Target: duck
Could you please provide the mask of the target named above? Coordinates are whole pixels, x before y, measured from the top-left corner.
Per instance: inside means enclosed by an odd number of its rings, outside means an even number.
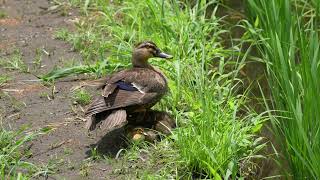
[[[129,123],[127,116],[133,113],[138,113],[142,117],[137,117],[137,119],[144,119],[145,112],[156,104],[168,91],[168,85],[166,77],[159,69],[152,66],[149,62],[150,58],[172,59],[173,56],[160,50],[154,42],[150,41],[144,41],[139,43],[134,47],[131,60],[132,66],[131,68],[119,71],[110,75],[106,78],[103,86],[102,87],[102,92],[88,107],[85,112],[86,121],[86,129],[93,131],[98,126],[104,131],[108,132],[122,127]]]

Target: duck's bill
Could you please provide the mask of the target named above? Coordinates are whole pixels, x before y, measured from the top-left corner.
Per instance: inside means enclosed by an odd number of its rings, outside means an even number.
[[[157,54],[157,57],[168,59],[172,59],[174,57],[171,55],[167,54],[163,52],[161,52]]]

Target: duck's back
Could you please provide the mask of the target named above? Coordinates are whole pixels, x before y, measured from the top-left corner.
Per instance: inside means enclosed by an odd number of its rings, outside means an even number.
[[[164,75],[159,71],[153,69],[145,68],[133,68],[118,72],[110,76],[107,80],[106,85],[103,89],[102,96],[97,98],[89,107],[86,113],[87,117],[101,112],[108,111],[121,108],[130,109],[130,110],[142,107],[149,108],[159,101],[162,97],[168,90],[167,83]]]
[[[106,84],[117,84],[119,88],[121,88],[125,89],[126,85],[129,90],[130,90],[131,85],[132,86],[138,89],[140,92],[145,93],[150,93],[155,92],[160,93],[164,93],[168,90],[167,83],[165,76],[158,70],[149,68],[139,68],[135,67],[130,69],[124,70],[114,74],[110,77]]]

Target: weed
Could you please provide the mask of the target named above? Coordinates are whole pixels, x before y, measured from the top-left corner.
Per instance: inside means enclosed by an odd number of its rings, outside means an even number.
[[[37,48],[35,53],[35,57],[33,61],[34,67],[36,69],[37,69],[41,68],[42,60],[42,50],[41,48]]]
[[[0,11],[0,19],[4,18],[8,17],[7,16],[6,12],[5,12],[1,10]]]
[[[93,160],[97,160],[101,159],[101,156],[97,150],[96,146],[95,148],[92,148],[91,151],[91,159]]]
[[[2,86],[9,81],[10,81],[11,78],[9,76],[5,75],[0,75],[0,88]]]
[[[51,99],[51,95],[47,92],[43,92],[39,93],[39,97],[41,98],[44,98]]]
[[[75,102],[81,105],[85,105],[89,104],[91,100],[91,96],[87,91],[83,89],[78,89],[80,90],[75,90],[73,93],[72,97]]]
[[[70,33],[66,28],[62,28],[58,30],[57,30],[54,35],[54,38],[57,39],[65,41],[67,41],[70,35]]]
[[[1,161],[0,170],[0,175],[1,179],[15,179],[18,177],[25,177],[23,178],[31,177],[35,175],[41,171],[41,169],[35,165],[24,160],[29,154],[25,147],[26,143],[32,140],[36,137],[43,134],[50,132],[48,129],[42,129],[38,131],[29,133],[26,132],[27,127],[24,127],[16,131],[9,131],[5,129],[1,126],[0,131],[0,163]],[[23,170],[24,174],[19,172]]]
[[[82,162],[80,168],[80,172],[79,172],[81,176],[86,177],[88,176],[90,171],[90,167],[92,166],[92,163],[90,159],[88,159],[83,161]]]
[[[69,155],[73,154],[74,151],[70,148],[66,148],[65,146],[64,150],[63,150],[65,155]]]
[[[48,175],[53,174],[57,171],[58,171],[60,166],[64,164],[66,162],[62,159],[59,159],[55,157],[53,158],[51,157],[48,162],[49,163],[47,163],[39,168],[38,172],[34,174],[35,177],[40,176],[44,176],[42,177],[48,178]]]
[[[8,58],[0,58],[0,66],[4,67],[5,69],[14,70],[18,70],[18,71],[26,73],[30,71],[29,70],[27,66],[22,59],[22,56],[19,50],[15,50],[13,54]]]
[[[104,62],[97,62],[96,64],[92,66],[88,66],[80,65],[68,68],[62,69],[60,69],[56,68],[47,73],[47,74],[40,76],[40,79],[45,83],[50,83],[54,82],[54,80],[68,76],[73,75],[88,73],[97,72],[95,73],[100,74],[102,70],[103,73],[103,67],[106,67],[106,63]]]

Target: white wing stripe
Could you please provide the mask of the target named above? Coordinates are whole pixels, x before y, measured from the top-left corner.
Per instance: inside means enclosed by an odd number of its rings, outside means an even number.
[[[137,89],[139,89],[137,90],[143,94],[145,94],[144,90],[143,92],[142,89],[144,87],[137,85],[139,84],[133,83],[131,83],[133,86],[134,87]]]

